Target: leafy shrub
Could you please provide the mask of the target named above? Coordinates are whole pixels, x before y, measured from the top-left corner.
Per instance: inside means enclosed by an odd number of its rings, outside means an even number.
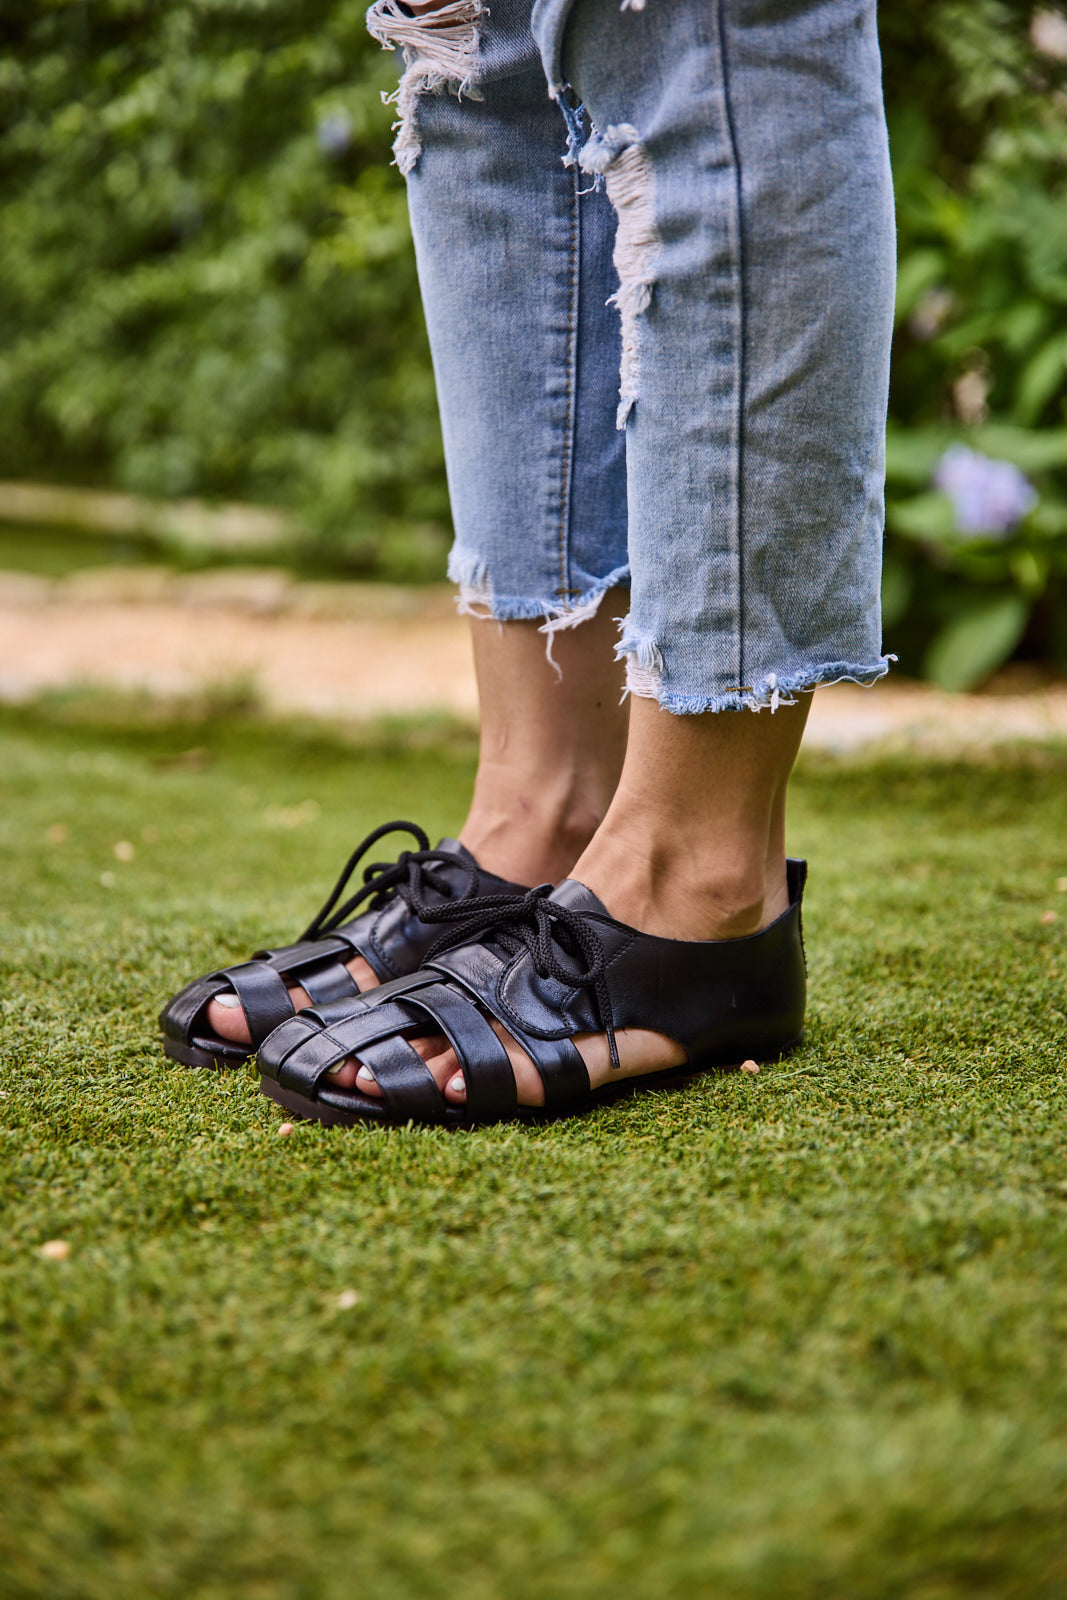
[[[898,204],[899,277],[889,436],[884,599],[889,647],[899,650],[903,663],[953,688],[969,687],[1015,652],[1067,662],[1067,199],[1067,20],[1055,12],[991,0],[888,0],[881,13],[887,101]],[[998,516],[992,460],[1018,469],[1038,493],[1019,494],[1015,515]],[[975,502],[987,495],[984,519]]]
[[[318,537],[342,541],[355,564],[403,574],[440,561],[448,522],[441,449],[401,182],[389,164],[389,119],[380,91],[395,80],[395,62],[366,37],[363,0],[96,0],[92,3],[5,4],[6,50],[0,64],[0,175],[6,218],[0,241],[0,474],[112,485],[154,495],[240,496],[298,506]]]

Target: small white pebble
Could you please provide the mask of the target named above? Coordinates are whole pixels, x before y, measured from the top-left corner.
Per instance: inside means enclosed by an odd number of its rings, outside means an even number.
[[[283,1122],[278,1129],[278,1135],[282,1137],[287,1137],[293,1134],[295,1130],[295,1125],[291,1122]]]
[[[1042,913],[1040,920],[1043,925],[1053,925],[1059,920],[1058,913],[1050,909]]]
[[[359,1302],[360,1297],[357,1291],[353,1289],[346,1289],[338,1294],[336,1300],[337,1307],[342,1310],[349,1310],[354,1308]]]
[[[39,1249],[39,1255],[46,1260],[55,1261],[63,1261],[69,1258],[71,1251],[71,1245],[66,1240],[53,1239],[42,1244]]]
[[[740,1071],[752,1074],[760,1072],[759,1064],[753,1059],[748,1059],[741,1064]]]
[[[103,887],[108,888],[113,887],[116,882],[116,876],[114,872],[108,870],[100,873],[100,883]]]
[[[132,843],[126,840],[121,840],[116,842],[113,848],[113,854],[119,861],[128,862],[133,860],[136,853],[135,848]]]

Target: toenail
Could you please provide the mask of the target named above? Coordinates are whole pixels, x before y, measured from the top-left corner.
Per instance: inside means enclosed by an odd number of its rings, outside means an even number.
[[[375,1080],[373,1074],[367,1066],[361,1066],[357,1073],[357,1081],[374,1084]]]
[[[233,993],[223,993],[215,997],[218,1004],[228,1008],[236,1008],[240,1006],[240,1001],[238,996]]]
[[[345,1061],[341,1061],[327,1069],[327,1076],[336,1076],[341,1073],[345,1065]]]
[[[448,1090],[454,1093],[464,1093],[466,1088],[465,1079],[461,1073],[457,1073],[448,1083]]]

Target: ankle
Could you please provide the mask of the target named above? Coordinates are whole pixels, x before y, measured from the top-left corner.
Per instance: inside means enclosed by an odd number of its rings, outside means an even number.
[[[603,814],[590,807],[557,808],[546,805],[541,797],[506,803],[474,803],[459,838],[484,869],[521,884],[556,883],[566,877],[595,834]]]
[[[739,939],[762,930],[789,906],[784,857],[769,856],[764,841],[715,841],[714,846],[691,850],[674,835],[627,837],[613,829],[602,831],[576,863],[572,875],[596,893],[614,917],[649,934],[685,940]]]

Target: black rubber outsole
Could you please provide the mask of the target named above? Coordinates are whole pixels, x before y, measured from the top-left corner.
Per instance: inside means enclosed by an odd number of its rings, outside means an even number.
[[[253,1055],[252,1051],[238,1053],[207,1051],[201,1048],[164,1036],[162,1040],[164,1052],[168,1058],[184,1066],[216,1071],[239,1071],[245,1068]]]
[[[741,1062],[713,1064],[703,1068],[678,1068],[607,1084],[591,1092],[587,1102],[552,1112],[540,1107],[520,1107],[510,1116],[495,1123],[480,1119],[468,1119],[465,1106],[447,1107],[444,1118],[438,1124],[391,1117],[382,1102],[363,1095],[348,1108],[309,1098],[284,1087],[265,1075],[260,1075],[260,1092],[295,1117],[329,1126],[374,1126],[381,1127],[440,1126],[454,1130],[503,1124],[507,1122],[540,1123],[557,1121],[587,1114],[602,1106],[643,1093],[681,1090],[708,1076],[721,1076],[740,1071]],[[791,1056],[803,1042],[802,1034],[774,1055],[760,1058],[760,1064],[770,1064]]]

